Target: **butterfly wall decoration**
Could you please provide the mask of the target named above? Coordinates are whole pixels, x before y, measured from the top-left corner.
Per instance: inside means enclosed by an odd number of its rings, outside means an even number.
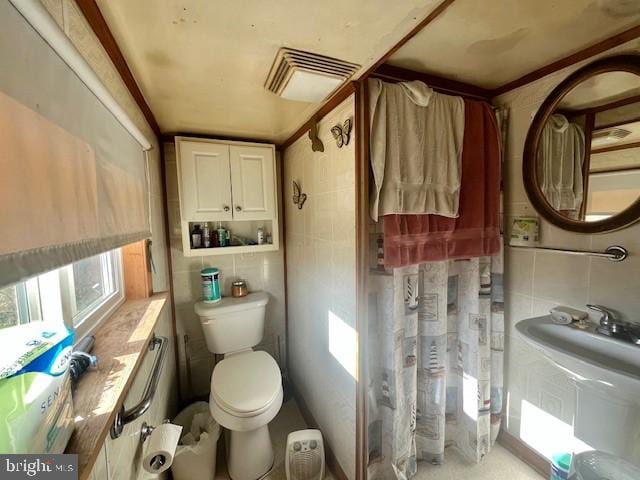
[[[311,141],[312,152],[324,152],[324,147],[323,143],[318,136],[318,130],[317,123],[314,120],[308,133],[309,138]]]
[[[348,118],[342,126],[336,125],[331,128],[331,132],[335,139],[337,144],[338,148],[342,148],[344,146],[349,144],[352,127],[352,119]]]
[[[293,203],[298,206],[298,209],[302,209],[305,202],[307,198],[307,194],[303,193],[302,193],[300,185],[295,181],[293,181]]]

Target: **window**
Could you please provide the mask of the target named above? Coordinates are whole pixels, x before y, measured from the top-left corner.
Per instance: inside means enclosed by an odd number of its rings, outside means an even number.
[[[0,289],[0,328],[42,320],[63,322],[76,331],[76,339],[80,338],[91,332],[100,322],[114,311],[124,300],[120,249],[91,257],[11,286]]]

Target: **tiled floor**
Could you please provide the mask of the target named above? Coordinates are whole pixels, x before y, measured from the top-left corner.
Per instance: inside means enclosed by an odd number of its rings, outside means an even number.
[[[418,473],[413,480],[464,480],[468,479],[479,480],[542,480],[542,476],[497,443],[481,465],[473,465],[469,463],[453,448],[447,448],[445,455],[445,465],[436,466],[426,463],[419,463]]]
[[[286,480],[284,460],[285,454],[286,441],[287,437],[290,432],[307,428],[307,426],[301,414],[295,401],[292,399],[284,403],[276,418],[270,424],[270,431],[275,453],[274,467],[270,473],[263,480]],[[216,480],[229,480],[225,462],[224,455],[219,455],[217,469]],[[325,477],[326,480],[333,480],[333,476],[329,473]],[[221,437],[219,445],[224,441]]]

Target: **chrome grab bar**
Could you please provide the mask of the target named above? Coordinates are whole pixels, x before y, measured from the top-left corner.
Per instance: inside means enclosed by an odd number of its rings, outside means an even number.
[[[612,261],[620,262],[625,260],[629,254],[626,248],[618,245],[608,246],[604,252],[598,252],[574,250],[544,247],[534,247],[515,245],[509,245],[510,248],[530,249],[550,252],[555,253],[562,253],[566,254],[586,256],[606,258]]]
[[[143,395],[139,403],[130,409],[125,409],[124,404],[122,405],[115,418],[111,430],[111,438],[116,439],[122,434],[125,425],[135,420],[145,413],[150,407],[152,403],[160,377],[160,375],[166,354],[168,343],[168,338],[163,336],[155,336],[154,334],[149,343],[149,350],[152,351],[159,345],[158,351],[154,360],[150,376],[145,387]]]

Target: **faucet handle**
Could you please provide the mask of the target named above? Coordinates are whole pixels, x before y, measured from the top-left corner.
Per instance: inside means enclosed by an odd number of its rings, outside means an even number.
[[[604,306],[595,304],[587,304],[586,306],[590,309],[598,312],[602,314],[600,321],[600,325],[604,327],[610,325],[611,322],[617,320],[617,317],[615,313]]]

